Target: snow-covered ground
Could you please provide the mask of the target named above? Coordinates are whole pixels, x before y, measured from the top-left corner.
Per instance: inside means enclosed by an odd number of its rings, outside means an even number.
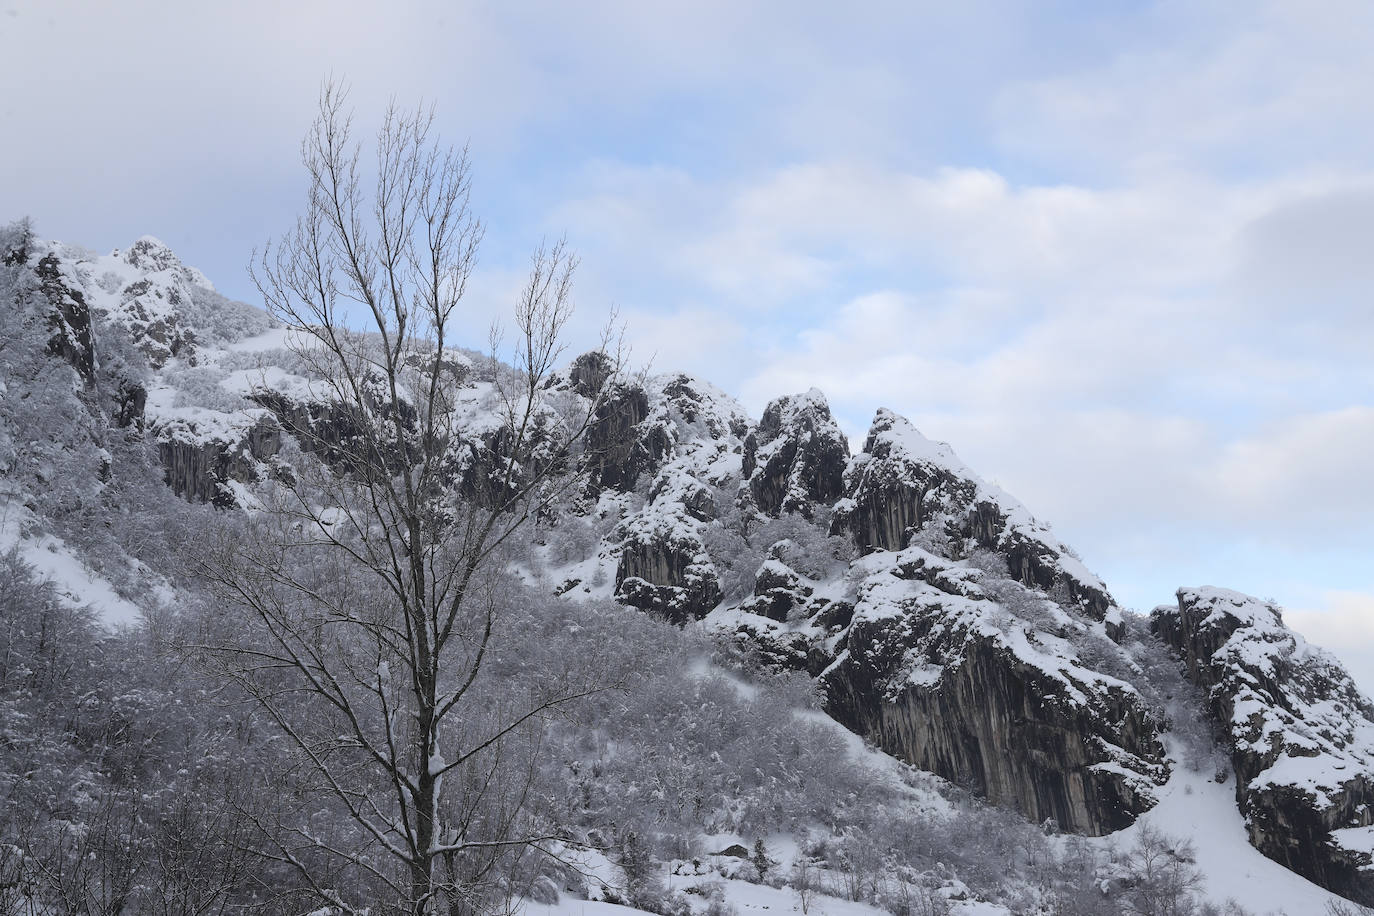
[[[871,905],[813,892],[803,908],[802,899],[791,887],[778,888],[736,880],[690,876],[673,876],[668,883],[671,890],[683,891],[698,913],[706,909],[709,900],[700,892],[701,885],[709,883],[721,896],[722,902],[740,916],[778,916],[795,913],[807,916],[888,916],[887,912]],[[563,895],[557,904],[542,904],[526,901],[522,910],[523,916],[630,916],[644,912],[633,908],[601,901],[585,900]],[[1009,916],[1010,911],[999,905],[967,900],[952,900],[950,908],[950,916]]]
[[[20,556],[42,576],[51,580],[61,598],[74,607],[89,606],[107,626],[118,627],[136,623],[144,613],[137,605],[120,595],[109,580],[90,568],[62,539],[51,534],[25,535],[25,522],[32,514],[16,503],[12,502],[5,505],[0,513],[0,552],[6,552],[17,547]]]

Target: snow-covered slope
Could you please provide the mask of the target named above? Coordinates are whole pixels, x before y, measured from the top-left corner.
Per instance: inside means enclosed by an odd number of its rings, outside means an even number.
[[[1160,802],[1133,825],[1099,841],[1125,848],[1136,842],[1143,828],[1150,827],[1167,837],[1187,839],[1207,898],[1217,902],[1234,901],[1252,913],[1297,916],[1325,913],[1328,902],[1342,903],[1341,898],[1276,863],[1249,844],[1246,824],[1236,804],[1234,776],[1219,784],[1211,773],[1199,772],[1185,766],[1175,766],[1169,782],[1157,791]]]

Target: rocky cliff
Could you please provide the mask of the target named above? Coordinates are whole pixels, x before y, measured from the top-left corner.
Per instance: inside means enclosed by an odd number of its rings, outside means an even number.
[[[820,677],[830,713],[889,752],[1020,811],[1035,822],[1051,820],[1064,830],[1100,835],[1126,826],[1156,802],[1154,791],[1168,775],[1158,721],[1133,685],[1089,667],[1081,647],[1090,643],[1109,644],[1101,624],[1050,601],[1038,592],[995,587],[996,577],[912,545],[899,552],[874,552],[855,564],[861,579],[853,618],[836,660]]]
[[[1237,796],[1252,844],[1266,855],[1330,890],[1374,903],[1374,708],[1336,659],[1286,627],[1278,606],[1229,590],[1207,587],[1179,589],[1176,606],[1163,606],[1152,612],[1152,628],[1181,655],[1188,677],[1207,691],[1209,710],[1228,738],[1237,781]]]

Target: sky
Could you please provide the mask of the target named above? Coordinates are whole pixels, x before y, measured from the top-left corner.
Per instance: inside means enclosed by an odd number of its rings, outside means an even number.
[[[30,215],[43,235],[105,251],[152,233],[237,299],[258,300],[245,269],[255,248],[288,229],[305,201],[299,149],[325,79],[345,80],[364,134],[389,104],[432,104],[443,141],[470,147],[476,208],[488,230],[470,295],[473,342],[507,309],[539,240],[564,236],[581,257],[573,347],[588,346],[613,308],[639,361],[703,376],[738,396],[755,417],[774,396],[820,387],[856,448],[877,407],[896,409],[1053,525],[1130,609],[1170,602],[1178,585],[1215,584],[1278,600],[1292,625],[1342,656],[1374,693],[1374,80],[1374,7],[1365,0],[961,3],[659,2],[517,3],[187,2],[0,0],[0,220]]]

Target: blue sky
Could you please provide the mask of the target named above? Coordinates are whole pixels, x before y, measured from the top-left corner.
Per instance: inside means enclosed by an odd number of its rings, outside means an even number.
[[[618,307],[637,357],[705,376],[738,395],[756,416],[770,397],[817,385],[856,441],[879,405],[899,410],[1052,523],[1132,608],[1167,602],[1178,585],[1219,584],[1279,600],[1309,636],[1342,652],[1374,689],[1374,480],[1374,56],[1374,8],[1362,0],[1273,3],[876,3],[857,9],[822,3],[357,4],[0,2],[0,217],[32,214],[44,234],[106,250],[154,233],[233,296],[255,299],[244,269],[253,248],[288,227],[304,195],[297,149],[324,77],[347,78],[362,126],[374,126],[387,99],[433,102],[445,138],[472,146],[476,206],[489,228],[472,296],[473,339],[508,306],[529,252],[542,236],[566,235],[580,255],[578,341],[590,342],[610,306]]]

